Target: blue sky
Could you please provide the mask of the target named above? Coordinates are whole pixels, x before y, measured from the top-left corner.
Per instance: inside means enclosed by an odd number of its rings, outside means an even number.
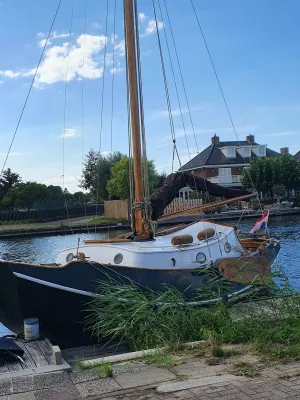
[[[254,134],[257,141],[277,151],[282,147],[289,147],[292,154],[300,150],[300,129],[299,125],[300,101],[300,50],[300,2],[296,0],[226,0],[193,0],[195,4],[240,140],[250,133]],[[100,149],[100,135],[101,93],[103,81],[103,59],[105,43],[105,26],[106,0],[88,0],[86,31],[84,36],[84,22],[85,0],[75,0],[69,64],[65,124],[64,119],[65,83],[72,0],[63,0],[39,72],[6,166],[20,173],[25,180],[34,180],[48,184],[62,184],[63,162],[63,141],[65,146],[65,184],[72,191],[77,190],[77,177],[81,174],[82,154],[91,148]],[[0,161],[1,167],[19,116],[35,69],[58,2],[53,0],[41,3],[37,0],[0,0]],[[215,133],[223,140],[236,140],[189,0],[167,0],[192,115],[199,151],[209,145],[211,136]],[[148,157],[154,160],[159,171],[171,172],[172,145],[156,35],[153,23],[152,0],[139,0],[139,5],[144,99]],[[108,153],[110,149],[112,62],[112,50],[115,46],[113,143],[112,150],[127,153],[127,131],[125,69],[123,34],[122,1],[117,0],[116,39],[113,38],[113,0],[109,0],[107,60],[104,76],[105,83],[101,151]],[[179,153],[183,164],[197,153],[171,40],[168,22],[164,13],[163,23],[158,11],[163,48]],[[164,37],[164,30],[169,38],[188,140],[189,152],[186,143]],[[82,76],[84,76],[83,116],[82,120]]]

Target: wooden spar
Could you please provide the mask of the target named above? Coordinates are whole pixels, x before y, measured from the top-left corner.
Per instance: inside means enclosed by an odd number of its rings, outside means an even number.
[[[204,205],[177,212],[158,218],[159,222],[167,220],[178,216],[191,214],[196,213],[200,213],[204,211],[213,209],[213,208],[232,203],[240,201],[241,201],[257,195],[255,193],[251,193],[252,194],[237,197],[220,201],[211,203]]]
[[[142,174],[140,128],[140,123],[139,106],[136,62],[137,58],[136,47],[135,28],[133,2],[132,0],[124,0],[124,22],[125,26],[126,48],[128,75],[129,84],[130,106],[132,137],[134,176],[134,183],[135,201],[140,203],[144,202],[144,195]],[[135,221],[135,231],[140,234],[143,233],[143,225],[142,221],[144,216],[144,210],[140,209],[134,209]]]

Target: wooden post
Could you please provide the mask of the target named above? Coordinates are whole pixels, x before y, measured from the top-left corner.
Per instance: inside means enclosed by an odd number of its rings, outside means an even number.
[[[125,27],[126,45],[126,50],[128,74],[129,85],[130,103],[131,124],[134,168],[134,180],[135,202],[144,202],[144,195],[142,173],[141,144],[140,135],[140,120],[138,94],[137,73],[136,62],[137,58],[136,49],[135,26],[134,21],[133,0],[124,0]],[[144,214],[144,210],[140,209],[134,209],[135,217],[135,231],[139,234],[143,234],[143,226],[142,222]]]

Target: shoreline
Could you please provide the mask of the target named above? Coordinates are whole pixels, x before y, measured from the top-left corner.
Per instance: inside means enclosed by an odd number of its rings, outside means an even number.
[[[95,225],[97,226],[90,225],[89,227],[83,226],[76,226],[72,227],[66,226],[50,228],[50,227],[35,229],[6,230],[0,231],[0,239],[7,239],[31,237],[41,236],[70,235],[76,233],[86,233],[103,232],[109,230],[124,230],[132,228],[129,223],[120,223],[122,224],[106,225]],[[222,221],[238,219],[242,216],[243,219],[257,218],[261,215],[261,211],[256,211],[250,210],[252,211],[236,212],[238,211],[224,212],[219,214],[209,215],[205,215],[203,219],[205,220]],[[189,215],[179,216],[162,222],[161,226],[170,226],[184,223],[188,224],[202,219],[200,214],[191,214]],[[296,215],[300,215],[300,208],[292,209],[270,210],[270,218],[283,216]]]

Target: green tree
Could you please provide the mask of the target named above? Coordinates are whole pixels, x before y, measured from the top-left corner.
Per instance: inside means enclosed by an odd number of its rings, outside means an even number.
[[[276,198],[277,198],[277,202],[280,203],[280,198],[284,197],[286,194],[286,190],[285,185],[281,184],[277,184],[273,186],[273,193]]]
[[[274,158],[258,158],[251,161],[249,167],[245,169],[242,174],[242,182],[244,187],[250,189],[254,189],[260,192],[273,195],[273,189],[275,185],[284,185],[285,189],[288,191],[298,186],[300,182],[300,163],[294,158],[290,156],[282,156]]]
[[[87,155],[84,164],[83,173],[80,182],[80,187],[91,192],[91,193],[97,202],[98,198],[101,201],[108,199],[107,184],[110,178],[111,168],[116,162],[120,161],[123,156],[120,152],[115,152],[107,156],[103,155],[98,151],[91,149]]]
[[[19,207],[26,207],[29,211],[33,204],[37,201],[43,202],[47,201],[48,195],[48,190],[46,185],[40,184],[36,182],[29,182],[24,183],[20,183],[17,187],[13,188],[15,197],[15,205]]]
[[[10,168],[7,168],[7,169],[3,171],[2,175],[0,178],[0,200],[2,199],[9,190],[10,189],[15,186],[19,183],[21,182],[21,178],[19,174],[15,173],[12,172]]]
[[[130,185],[129,184],[129,158],[125,155],[120,161],[112,165],[111,172],[111,178],[107,184],[107,190],[111,198],[125,199],[129,198]],[[157,173],[155,169],[154,162],[152,160],[147,161],[148,173],[149,186],[150,194],[156,187],[161,186],[162,176]]]
[[[9,189],[3,197],[0,203],[1,208],[5,209],[9,209],[14,210],[15,207],[17,202],[17,188],[15,187],[13,187]]]
[[[275,183],[280,183],[284,185],[287,191],[292,189],[299,185],[300,181],[300,164],[294,157],[288,156],[280,156],[274,160],[274,165],[276,169],[276,176],[278,176],[278,181],[280,181]]]
[[[63,191],[61,187],[60,186],[50,185],[47,187],[48,193],[48,200],[58,200],[62,198],[63,196]]]

